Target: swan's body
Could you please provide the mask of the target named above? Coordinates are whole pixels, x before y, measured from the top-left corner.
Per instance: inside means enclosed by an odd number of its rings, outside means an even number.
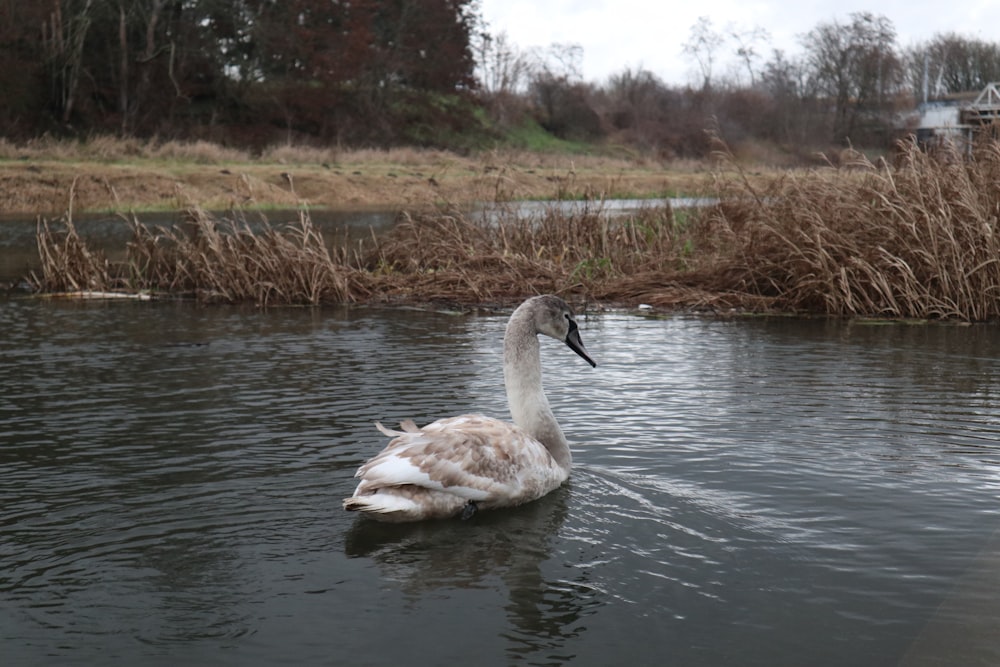
[[[470,515],[477,510],[519,505],[537,499],[559,487],[569,476],[572,461],[569,447],[542,390],[538,334],[542,333],[563,341],[590,364],[596,366],[584,349],[571,308],[561,299],[553,296],[539,296],[525,301],[511,316],[504,338],[504,377],[513,424],[480,415],[466,415],[438,420],[420,429],[411,421],[403,422],[401,431],[393,431],[376,424],[383,433],[393,438],[384,450],[363,465],[355,476],[362,479],[352,497],[343,500],[346,510],[360,511],[378,520],[397,522]]]

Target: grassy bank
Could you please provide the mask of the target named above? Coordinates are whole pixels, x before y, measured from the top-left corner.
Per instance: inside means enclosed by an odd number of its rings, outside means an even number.
[[[1000,144],[979,145],[971,158],[945,150],[932,155],[904,145],[895,164],[874,163],[858,155],[833,167],[760,180],[751,178],[733,163],[715,175],[719,206],[680,213],[660,204],[627,216],[606,216],[598,202],[568,214],[555,209],[526,218],[501,207],[493,218],[474,218],[451,209],[403,215],[391,233],[332,251],[305,214],[292,227],[254,231],[238,220],[221,220],[194,208],[182,230],[152,230],[135,223],[126,262],[113,265],[90,251],[73,230],[40,229],[39,242],[44,267],[34,282],[41,291],[118,290],[185,294],[205,301],[250,302],[255,304],[377,302],[512,303],[531,293],[554,292],[585,301],[632,306],[643,303],[664,308],[798,312],[846,316],[949,319],[980,321],[1000,319]]]
[[[57,215],[68,209],[68,193],[73,189],[75,211],[127,211],[174,210],[195,206],[208,210],[292,208],[305,204],[315,207],[352,208],[373,206],[412,210],[431,210],[442,204],[464,205],[472,202],[526,199],[638,198],[702,194],[710,184],[708,165],[699,163],[665,165],[634,157],[500,149],[469,156],[435,150],[409,149],[345,151],[304,146],[274,146],[257,155],[202,142],[148,142],[104,137],[82,142],[40,140],[16,145],[0,140],[0,212]]]

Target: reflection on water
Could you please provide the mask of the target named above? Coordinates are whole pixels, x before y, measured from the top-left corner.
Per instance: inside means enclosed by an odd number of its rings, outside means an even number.
[[[0,641],[9,664],[94,663],[331,664],[618,664],[865,665],[999,662],[1000,472],[1000,332],[991,327],[879,325],[812,320],[645,319],[611,313],[582,320],[583,339],[600,366],[594,371],[556,343],[544,342],[545,379],[553,406],[573,444],[576,467],[568,485],[527,508],[476,515],[474,520],[395,526],[365,522],[339,509],[357,466],[385,443],[371,421],[427,420],[468,411],[506,415],[499,359],[504,318],[368,309],[210,309],[182,303],[53,303],[0,300]]]
[[[397,587],[412,606],[419,607],[424,597],[455,589],[492,589],[506,597],[502,604],[509,625],[504,637],[510,642],[505,651],[514,662],[539,653],[555,651],[580,632],[582,619],[602,604],[604,594],[584,583],[546,578],[541,571],[541,565],[553,557],[552,544],[566,519],[568,490],[563,488],[538,502],[518,510],[485,513],[474,522],[455,522],[391,525],[358,520],[346,534],[345,552],[349,557],[370,559],[380,567],[383,583]]]

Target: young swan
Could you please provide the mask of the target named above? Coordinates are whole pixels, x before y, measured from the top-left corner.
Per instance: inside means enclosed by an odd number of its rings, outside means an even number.
[[[572,310],[562,299],[551,295],[528,298],[511,316],[504,336],[504,378],[513,424],[480,415],[470,414],[438,420],[420,429],[411,420],[403,421],[400,432],[375,424],[382,433],[393,438],[384,450],[360,467],[355,476],[362,479],[353,495],[342,502],[346,510],[359,511],[380,521],[401,522],[461,516],[468,519],[478,510],[519,505],[539,498],[560,486],[570,475],[571,457],[569,446],[551,410],[542,387],[538,333],[563,341],[594,368],[596,364],[585,351]]]

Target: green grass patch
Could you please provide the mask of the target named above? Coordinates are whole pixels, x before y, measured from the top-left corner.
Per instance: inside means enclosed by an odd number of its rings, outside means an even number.
[[[595,145],[591,143],[561,139],[548,132],[533,119],[525,118],[522,122],[510,128],[503,137],[503,142],[513,148],[535,152],[544,153],[590,154],[595,153]]]

